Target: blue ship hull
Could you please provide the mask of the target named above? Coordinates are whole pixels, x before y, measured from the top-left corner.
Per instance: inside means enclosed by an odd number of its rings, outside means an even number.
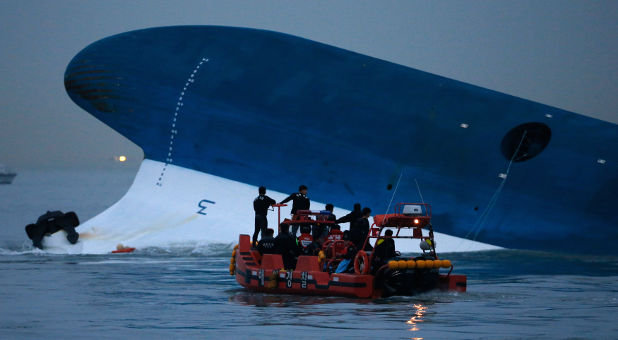
[[[264,185],[280,192],[292,192],[301,184],[307,184],[311,199],[350,209],[355,201],[372,208],[375,213],[384,213],[396,187],[395,201],[419,201],[419,194],[414,180],[418,180],[424,200],[434,205],[434,226],[438,231],[509,248],[514,248],[618,254],[614,245],[618,238],[618,218],[614,212],[618,202],[618,127],[613,124],[290,35],[254,29],[206,26],[185,26],[147,29],[120,34],[95,42],[77,54],[67,67],[64,84],[71,99],[85,110],[141,147],[146,158],[254,185]],[[152,179],[154,186],[165,186],[165,166],[158,177]],[[236,208],[249,207],[249,202],[239,201]]]

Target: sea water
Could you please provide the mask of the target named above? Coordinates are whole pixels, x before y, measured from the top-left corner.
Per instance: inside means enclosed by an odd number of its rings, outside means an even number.
[[[468,293],[431,292],[416,296],[369,300],[334,297],[316,297],[252,293],[241,288],[227,270],[232,249],[227,245],[206,245],[195,247],[146,248],[130,254],[86,255],[52,255],[31,248],[23,230],[25,224],[34,222],[45,210],[74,210],[84,220],[105,209],[121,197],[132,181],[133,171],[41,171],[20,173],[13,184],[0,187],[0,339],[55,339],[70,338],[113,339],[124,338],[177,339],[226,337],[231,339],[274,338],[297,338],[488,339],[520,338],[618,339],[618,258],[512,250],[443,254],[443,258],[452,259],[457,273],[468,275]]]

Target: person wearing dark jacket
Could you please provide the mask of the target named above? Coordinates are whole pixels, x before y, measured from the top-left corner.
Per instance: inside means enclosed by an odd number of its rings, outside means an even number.
[[[266,218],[268,209],[271,205],[276,204],[276,201],[266,195],[266,188],[263,186],[259,186],[259,195],[254,199],[253,204],[254,209],[255,213],[255,227],[253,237],[253,246],[257,241],[258,232],[262,231],[262,237],[264,237],[264,233],[267,228],[268,224],[267,217]]]
[[[310,201],[308,197],[307,198],[307,194],[308,188],[304,185],[299,185],[299,192],[292,194],[278,204],[284,204],[292,200],[293,201],[291,213],[293,215],[293,219],[295,219],[295,216],[298,210],[310,210]],[[299,225],[292,225],[292,235],[295,237],[299,227]]]
[[[352,211],[346,215],[338,219],[336,219],[336,223],[338,224],[348,222],[350,222],[350,228],[354,222],[362,216],[361,207],[360,203],[355,203]]]
[[[392,238],[393,232],[390,228],[385,231],[385,238],[378,240],[377,244],[374,250],[374,259],[375,263],[378,268],[382,265],[388,262],[388,260],[397,256],[394,240]]]
[[[280,228],[280,232],[274,240],[275,246],[277,253],[281,254],[285,269],[294,269],[296,264],[296,258],[299,254],[299,248],[296,237],[295,237],[289,233],[289,225],[281,223]]]
[[[274,230],[269,228],[262,234],[262,237],[257,246],[258,251],[263,255],[264,254],[276,254],[277,250],[275,245]]]
[[[295,215],[298,210],[308,210],[310,207],[310,201],[308,197],[307,198],[307,194],[308,188],[304,185],[299,185],[299,192],[292,194],[278,204],[284,204],[292,200],[293,202],[291,214]]]
[[[361,215],[362,214],[361,218],[358,219],[351,225],[350,232],[351,241],[356,245],[358,249],[363,249],[363,245],[366,238],[369,232],[370,225],[368,219],[371,213],[371,209],[367,207],[362,209]],[[372,246],[368,245],[364,250],[368,250]]]

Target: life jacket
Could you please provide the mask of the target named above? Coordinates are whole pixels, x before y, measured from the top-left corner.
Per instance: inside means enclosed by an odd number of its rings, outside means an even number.
[[[342,240],[343,238],[343,233],[341,230],[333,229],[332,229],[329,233],[327,237],[327,241],[333,241]]]
[[[310,245],[313,243],[313,237],[308,233],[304,233],[300,235],[298,239],[300,244],[303,249],[305,249]]]

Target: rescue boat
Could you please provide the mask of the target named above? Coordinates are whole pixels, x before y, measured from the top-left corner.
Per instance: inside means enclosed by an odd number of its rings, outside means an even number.
[[[326,241],[317,255],[298,255],[295,268],[285,268],[282,256],[278,254],[261,254],[251,245],[251,236],[243,234],[239,236],[239,243],[234,247],[230,265],[230,273],[240,285],[252,291],[283,294],[324,295],[364,298],[375,298],[396,295],[411,295],[435,289],[462,292],[466,291],[466,276],[452,274],[453,266],[449,260],[439,259],[435,248],[430,205],[425,203],[400,203],[395,206],[394,213],[374,216],[374,222],[369,231],[361,248],[354,257],[353,268],[345,272],[336,272],[337,267],[343,260],[351,242],[337,237]],[[386,239],[409,241],[420,240],[422,253],[418,256],[404,256],[397,252],[395,257],[380,260],[373,250]],[[291,219],[285,219],[282,223],[302,225],[334,225],[335,221],[329,221],[324,218],[324,211],[300,211]],[[386,236],[386,230],[392,230],[392,236]],[[279,210],[282,205],[275,205]]]

